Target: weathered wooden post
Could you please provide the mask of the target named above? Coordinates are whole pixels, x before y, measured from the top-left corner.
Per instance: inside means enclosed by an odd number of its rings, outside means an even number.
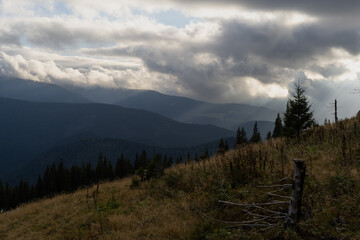
[[[294,177],[292,185],[292,193],[288,211],[288,215],[286,223],[286,225],[290,227],[294,227],[298,221],[300,217],[301,213],[301,207],[303,188],[304,184],[305,172],[306,168],[305,161],[300,159],[294,159]]]

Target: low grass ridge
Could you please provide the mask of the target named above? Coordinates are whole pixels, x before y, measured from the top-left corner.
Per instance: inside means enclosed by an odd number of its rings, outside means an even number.
[[[241,146],[224,154],[197,162],[192,161],[172,167],[166,170],[163,176],[140,182],[137,176],[100,184],[97,192],[96,186],[83,189],[71,194],[65,194],[24,205],[15,210],[0,214],[0,239],[360,239],[360,228],[359,224],[360,206],[360,115],[337,123],[312,128],[303,133],[300,139],[291,139],[279,138],[260,143]],[[236,222],[246,221],[250,219],[241,207],[222,204],[218,200],[246,203],[272,201],[265,190],[256,186],[278,184],[279,180],[293,175],[292,159],[299,158],[306,160],[307,172],[305,182],[301,220],[296,229],[288,229],[281,225],[267,229],[259,227],[230,227],[231,225],[217,220]],[[286,213],[286,205],[275,209]],[[290,191],[283,193],[290,195]]]

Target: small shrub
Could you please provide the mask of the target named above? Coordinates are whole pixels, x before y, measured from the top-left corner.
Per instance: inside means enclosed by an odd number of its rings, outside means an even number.
[[[140,180],[136,177],[133,177],[132,180],[130,187],[132,189],[138,188],[140,184]]]
[[[166,174],[164,177],[165,182],[168,188],[172,189],[176,189],[180,186],[184,184],[183,181],[182,176],[180,174],[173,172],[170,174]]]
[[[97,210],[103,212],[110,212],[110,211],[118,209],[120,206],[120,202],[116,200],[113,198],[108,201],[100,204],[99,203]]]
[[[328,185],[330,192],[333,197],[338,197],[342,195],[348,194],[352,195],[354,193],[355,187],[355,183],[354,179],[350,176],[342,174],[341,175],[337,174],[337,175],[329,177],[328,181]]]

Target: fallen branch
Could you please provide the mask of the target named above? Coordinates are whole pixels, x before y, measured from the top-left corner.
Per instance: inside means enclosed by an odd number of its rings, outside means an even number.
[[[270,193],[266,193],[270,196],[279,197],[280,198],[289,199],[290,201],[291,197],[287,196],[284,196],[276,194],[269,192]]]
[[[228,228],[243,227],[243,226],[250,227],[275,227],[281,225],[279,224],[273,224],[266,222],[267,223],[259,224],[239,224],[231,226],[225,227]]]
[[[214,221],[223,223],[228,224],[241,224],[241,222],[226,221],[217,219],[209,216],[203,213],[201,213],[203,216],[209,219]]]
[[[279,187],[284,188],[291,188],[292,186],[292,184],[284,184],[282,185],[278,185],[264,186],[256,186],[259,188],[275,188]]]
[[[282,182],[288,180],[293,180],[289,177],[285,177],[285,178],[280,179],[279,182]]]
[[[266,217],[266,215],[256,214],[258,213],[253,213],[249,211],[244,209],[245,210],[241,210],[244,212],[254,217]]]
[[[282,187],[284,188],[281,188],[267,193],[274,193],[272,194],[277,193],[283,191],[285,189],[287,189],[287,187]]]
[[[226,221],[214,218],[207,215],[203,213],[201,213],[203,216],[213,221],[214,221],[226,224],[237,224],[229,227],[244,226],[275,226],[278,224],[275,224],[267,222],[263,223],[258,223],[266,220],[277,219],[280,217],[276,215],[266,216],[265,216],[260,219],[249,220],[245,221],[238,222],[230,221]],[[281,217],[279,218],[283,218],[285,217]]]
[[[271,210],[258,206],[254,206],[254,207],[270,213],[281,215],[286,216],[287,218],[287,214],[282,212],[279,212]]]
[[[248,207],[265,206],[273,205],[284,204],[289,204],[289,201],[276,201],[268,203],[259,203],[245,204],[232,202],[220,200],[218,200],[218,202],[232,205]]]

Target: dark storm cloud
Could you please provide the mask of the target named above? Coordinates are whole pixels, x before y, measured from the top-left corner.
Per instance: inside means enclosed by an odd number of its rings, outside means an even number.
[[[313,65],[308,68],[313,71],[321,74],[324,78],[335,77],[340,75],[343,74],[349,70],[343,65],[335,64],[331,64],[324,66],[320,66],[316,64]]]
[[[311,0],[294,1],[292,0],[275,0],[271,1],[267,0],[241,0],[237,1],[233,1],[246,6],[250,8],[255,8],[257,9],[274,11],[281,10],[291,10],[298,11],[315,14],[326,15],[332,15],[353,14],[357,15],[360,10],[360,2],[356,0],[315,0],[317,1]]]
[[[0,46],[3,45],[15,45],[20,46],[21,44],[20,38],[19,34],[7,31],[3,31],[5,32],[0,32]]]
[[[252,10],[273,11],[295,11],[308,13],[316,15],[331,16],[341,16],[345,14],[357,16],[360,10],[360,2],[356,0],[304,0],[300,1],[290,0],[187,0],[189,1],[175,0],[181,4],[188,4],[224,6],[224,5],[237,6],[242,6]]]
[[[287,74],[291,68],[295,71],[312,61],[314,56],[323,56],[328,54],[331,48],[342,48],[354,55],[360,54],[360,34],[350,29],[330,29],[319,24],[302,26],[291,28],[282,27],[280,23],[248,24],[235,20],[233,21],[222,21],[221,26],[222,32],[212,42],[201,44],[184,43],[181,49],[162,49],[155,46],[141,46],[117,49],[104,50],[104,54],[119,55],[124,54],[141,58],[147,65],[152,70],[175,75],[183,79],[203,79],[205,84],[212,79],[223,78],[217,74],[222,68],[226,73],[221,74],[224,78],[238,76],[251,76],[260,80],[265,83],[288,81],[280,78],[281,74]],[[220,60],[218,64],[205,67],[191,61],[193,54],[207,52],[213,54]],[[343,73],[347,68],[330,66],[324,69],[313,66],[311,70],[315,70],[325,77]],[[234,59],[234,64],[230,65],[225,61],[230,58]]]
[[[141,23],[135,23],[120,24],[105,20],[102,22],[91,23],[87,22],[82,23],[81,21],[70,18],[61,19],[37,18],[32,19],[22,19],[13,21],[9,20],[3,22],[2,26],[12,30],[10,31],[0,30],[0,43],[8,44],[11,43],[19,45],[23,44],[27,45],[30,44],[34,46],[56,50],[62,50],[77,49],[81,47],[88,47],[97,48],[106,45],[113,45],[118,42],[126,43],[145,42],[154,44],[163,41],[170,41],[175,40],[173,36],[176,32],[176,28],[170,27],[162,27],[160,32],[155,32],[160,29],[152,29],[147,26],[142,26]]]
[[[231,56],[240,61],[250,54],[260,56],[268,60],[285,67],[295,67],[303,65],[304,61],[308,61],[311,56],[326,54],[329,49],[333,47],[342,48],[352,54],[357,55],[360,51],[360,33],[354,29],[333,29],[320,24],[302,25],[291,28],[284,27],[280,23],[248,24],[238,21],[229,21],[222,23],[223,33],[216,42],[218,43],[215,50],[220,55],[224,57]]]
[[[200,43],[178,39],[168,39],[163,45],[159,44],[145,43],[129,47],[119,47],[90,50],[88,54],[115,56],[130,56],[140,58],[151,71],[159,72],[176,76],[181,85],[202,99],[215,98],[230,90],[234,78],[245,77],[252,77],[266,84],[276,83],[286,87],[294,78],[294,74],[310,64],[310,70],[320,73],[324,78],[340,75],[347,70],[345,66],[337,65],[320,66],[316,64],[316,57],[330,55],[331,48],[341,48],[354,55],[360,54],[360,34],[351,28],[332,29],[328,24],[322,22],[289,27],[280,22],[248,23],[238,20],[223,20],[219,21],[221,32],[209,41]],[[196,56],[202,54],[210,54],[215,60],[206,64],[197,63]],[[171,48],[166,45],[176,45],[180,47]]]

